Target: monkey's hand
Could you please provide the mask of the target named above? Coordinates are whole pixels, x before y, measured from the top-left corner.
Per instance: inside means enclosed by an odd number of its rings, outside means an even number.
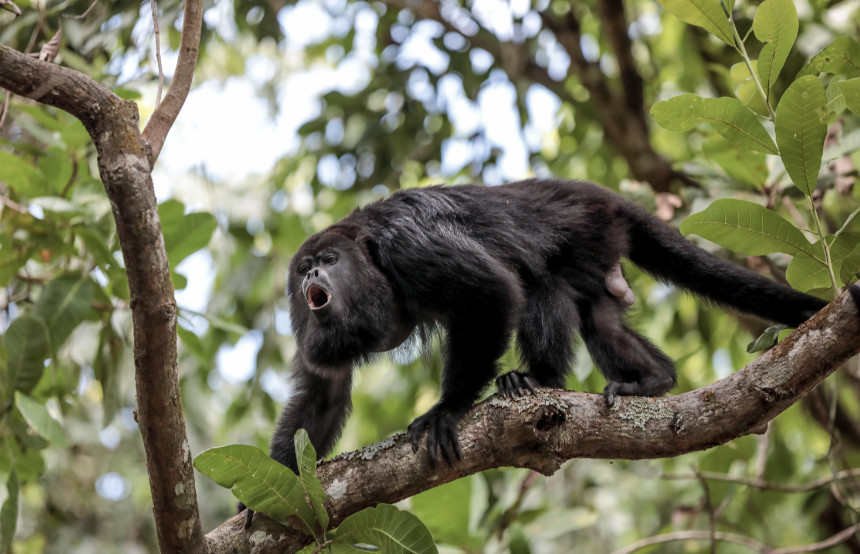
[[[427,449],[431,462],[435,466],[438,460],[437,449],[441,452],[443,457],[448,464],[453,466],[454,458],[461,459],[462,455],[457,434],[458,424],[462,416],[462,411],[452,409],[440,403],[423,415],[415,419],[409,426],[407,431],[411,439],[413,451],[417,452],[419,448],[419,441],[421,433],[427,429]]]
[[[525,373],[516,371],[512,371],[496,377],[496,384],[498,391],[507,398],[511,398],[524,396],[528,393],[532,394],[536,394],[536,388],[539,384],[536,379]]]

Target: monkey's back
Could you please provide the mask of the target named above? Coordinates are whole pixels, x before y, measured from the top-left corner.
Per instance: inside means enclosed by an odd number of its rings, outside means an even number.
[[[492,187],[474,185],[438,186],[403,190],[349,214],[340,224],[369,229],[378,249],[378,261],[382,267],[407,264],[411,270],[425,264],[442,264],[452,256],[471,256],[478,260],[490,258],[498,261],[518,274],[527,285],[556,274],[577,282],[584,290],[603,286],[606,271],[629,249],[629,218],[624,217],[631,206],[619,196],[588,182],[533,179]]]

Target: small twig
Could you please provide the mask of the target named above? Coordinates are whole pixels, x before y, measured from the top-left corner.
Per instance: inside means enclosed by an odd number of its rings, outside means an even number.
[[[0,202],[8,208],[18,212],[26,214],[28,212],[27,208],[19,204],[4,196],[0,196]]]
[[[0,0],[0,9],[4,9],[11,12],[17,16],[21,16],[22,12],[18,6],[11,0]]]
[[[76,182],[78,173],[78,161],[77,156],[70,152],[72,172],[68,179],[66,184],[61,192],[59,196],[65,198],[73,185]]]
[[[84,13],[78,15],[74,15],[60,14],[60,17],[65,19],[78,20],[83,19],[92,11],[94,7],[98,4],[99,0],[94,0]]]
[[[155,163],[161,151],[168,132],[178,116],[180,110],[190,90],[200,45],[203,6],[201,0],[186,0],[176,68],[170,85],[161,104],[156,108],[142,133],[143,140],[150,152],[147,157],[151,165]]]
[[[5,96],[3,107],[0,111],[0,130],[2,130],[5,124],[6,118],[9,111],[11,97],[11,93],[8,91],[4,91],[4,98]]]
[[[817,479],[802,485],[787,485],[780,483],[748,478],[731,476],[726,474],[711,472],[700,472],[696,474],[664,474],[661,478],[669,480],[687,480],[704,478],[705,479],[741,484],[760,489],[766,489],[786,493],[799,493],[808,492],[830,484],[835,481],[860,477],[860,469],[843,470],[830,476]]]
[[[530,471],[525,477],[521,483],[519,492],[517,497],[511,506],[502,514],[500,523],[496,533],[497,537],[501,538],[509,526],[515,519],[524,498],[526,494],[531,487],[541,476],[537,471]]]
[[[710,547],[711,554],[716,554],[716,518],[708,484],[706,479],[694,468],[694,471],[702,487],[704,495],[703,502],[708,513],[709,519]]]
[[[757,480],[763,480],[766,468],[768,447],[769,447],[771,428],[771,422],[768,422],[766,431],[760,438],[758,443],[756,455],[756,470],[755,475]]]
[[[846,541],[860,530],[860,523],[845,529],[823,541],[806,545],[786,548],[772,548],[751,538],[740,535],[720,532],[716,532],[716,540],[740,544],[765,554],[798,554],[819,551],[827,549]],[[612,554],[630,554],[640,549],[664,543],[689,540],[711,540],[711,533],[707,531],[680,531],[652,537],[639,541],[616,551]]]
[[[846,541],[856,534],[860,529],[860,524],[857,524],[845,529],[825,540],[817,543],[813,543],[809,545],[773,550],[773,554],[799,554],[816,551],[824,550]]]
[[[157,12],[157,6],[155,0],[150,0],[154,29],[155,45],[155,52],[158,70],[159,79],[159,83],[155,105],[156,109],[160,106],[164,82],[164,76],[160,48],[160,36]]]
[[[709,531],[680,531],[651,537],[641,540],[621,549],[616,550],[611,554],[630,554],[638,550],[655,545],[673,542],[691,540],[714,540],[734,543],[743,545],[762,553],[767,554],[773,554],[774,550],[766,545],[746,536],[732,534],[721,532],[717,532],[713,534]]]
[[[42,30],[44,26],[45,20],[45,15],[44,8],[43,4],[40,4],[39,17],[37,24],[34,28],[32,33],[27,45],[24,51],[25,54],[30,54],[36,43],[38,37]]]

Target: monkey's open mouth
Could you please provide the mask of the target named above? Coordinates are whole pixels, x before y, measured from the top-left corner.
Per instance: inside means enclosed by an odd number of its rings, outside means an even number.
[[[308,304],[311,310],[316,310],[322,308],[328,304],[331,297],[327,291],[318,285],[313,285],[308,288],[307,297]]]

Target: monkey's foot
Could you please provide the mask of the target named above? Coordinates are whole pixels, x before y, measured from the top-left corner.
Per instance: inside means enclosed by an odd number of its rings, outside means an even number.
[[[607,406],[611,408],[615,404],[616,398],[622,383],[615,381],[609,381],[606,386],[603,392],[604,399]]]
[[[508,398],[525,396],[526,393],[535,394],[537,386],[540,386],[537,380],[526,373],[516,371],[512,371],[496,377],[496,385],[499,392]]]
[[[419,441],[421,433],[427,429],[427,449],[431,463],[435,466],[438,461],[437,449],[441,452],[442,456],[449,465],[453,466],[454,458],[461,459],[462,455],[457,434],[458,424],[461,418],[461,412],[449,409],[438,404],[425,414],[415,419],[408,427],[407,431],[411,439],[413,452],[417,452],[419,448]]]
[[[241,501],[237,505],[236,513],[239,514],[244,510],[246,511],[245,516],[245,524],[244,528],[249,529],[253,522],[254,510],[248,509]]]

